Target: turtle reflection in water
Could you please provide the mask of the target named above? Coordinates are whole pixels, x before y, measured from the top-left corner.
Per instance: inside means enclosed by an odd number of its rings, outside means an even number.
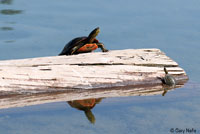
[[[75,38],[68,43],[66,45],[62,51],[59,55],[71,55],[75,54],[84,53],[93,52],[91,51],[98,49],[96,48],[101,48],[102,52],[106,52],[109,50],[105,49],[104,44],[99,42],[96,38],[96,37],[99,33],[100,32],[100,28],[98,27],[96,28],[90,33],[88,37],[79,37]]]
[[[79,110],[84,111],[85,114],[88,120],[93,124],[95,124],[96,119],[95,118],[95,117],[92,112],[91,109],[95,107],[95,105],[101,102],[102,98],[98,98],[100,99],[91,99],[79,100],[69,101],[67,102],[70,106]]]

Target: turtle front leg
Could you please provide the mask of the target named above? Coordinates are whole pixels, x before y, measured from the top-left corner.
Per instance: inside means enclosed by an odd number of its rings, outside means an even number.
[[[103,52],[107,52],[109,51],[105,48],[103,43],[96,43],[99,49],[100,47],[102,51]]]

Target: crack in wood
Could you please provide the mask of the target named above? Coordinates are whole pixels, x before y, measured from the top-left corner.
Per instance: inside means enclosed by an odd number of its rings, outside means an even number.
[[[46,66],[59,65],[63,65],[61,64],[34,64],[36,65],[27,66],[29,65],[25,66],[18,66],[21,67],[33,67]]]
[[[38,70],[45,71],[51,71],[53,69],[40,69]]]
[[[135,66],[140,66],[153,67],[178,67],[178,65],[174,65],[160,64],[150,64],[146,63],[148,64],[132,64]]]
[[[160,64],[148,64],[150,63],[144,64],[138,64],[134,63],[130,64],[118,63],[82,63],[78,64],[74,63],[76,64],[68,64],[71,65],[86,66],[92,66],[105,65],[105,66],[108,65],[130,65],[139,66],[154,67],[178,67],[178,65],[174,65]]]
[[[92,64],[88,63],[81,63],[79,64],[68,64],[71,65],[86,66],[97,66],[100,65],[98,66],[105,65],[125,65],[127,64],[119,63],[90,63]]]

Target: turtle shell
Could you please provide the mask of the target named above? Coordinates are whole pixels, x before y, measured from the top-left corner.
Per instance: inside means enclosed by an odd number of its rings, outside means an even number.
[[[84,53],[90,52],[98,48],[99,47],[95,44],[100,42],[96,39],[94,39],[92,43],[86,44],[88,43],[87,41],[87,37],[78,37],[76,38],[75,38],[66,44],[63,50],[62,51],[59,55],[72,55],[72,50],[73,52],[74,48],[76,48],[75,50],[76,50],[73,54]]]
[[[174,77],[172,75],[168,74],[167,73],[163,79],[165,84],[171,86],[175,86],[176,85],[176,81]]]

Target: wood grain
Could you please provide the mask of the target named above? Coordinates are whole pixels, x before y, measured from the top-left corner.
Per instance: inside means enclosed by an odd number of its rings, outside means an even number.
[[[8,105],[9,100],[13,103],[13,96],[20,96],[25,99],[19,99],[20,101],[16,101],[18,105],[23,106],[23,100],[27,103],[26,100],[29,95],[30,99],[32,98],[30,95],[34,96],[34,102],[37,98],[36,95],[47,94],[60,93],[65,92],[66,100],[71,101],[69,100],[94,97],[107,97],[120,96],[118,92],[122,92],[121,96],[127,96],[123,93],[127,92],[130,94],[129,90],[124,90],[128,87],[131,86],[131,94],[134,95],[138,94],[143,95],[150,92],[158,91],[163,91],[163,85],[161,79],[165,74],[162,67],[166,66],[168,71],[176,78],[178,84],[188,80],[188,77],[183,69],[174,61],[158,49],[128,49],[126,50],[115,50],[105,53],[100,52],[83,54],[68,56],[62,56],[44,57],[25,59],[0,61],[0,96],[2,108]],[[80,91],[87,95],[87,97],[80,96]],[[114,90],[119,87],[123,90]],[[69,98],[69,94],[72,94],[71,98]],[[101,91],[106,91],[106,93],[99,92]],[[18,106],[16,105],[12,104],[12,106]],[[50,100],[51,100],[46,98],[45,100]]]

